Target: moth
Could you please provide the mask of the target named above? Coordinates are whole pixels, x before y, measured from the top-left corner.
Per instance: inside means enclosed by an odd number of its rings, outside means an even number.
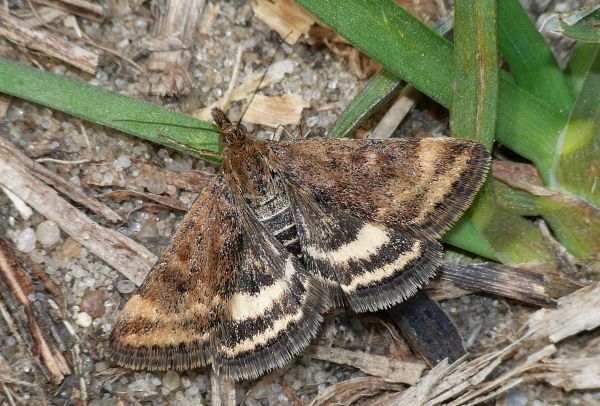
[[[204,189],[178,227],[170,243],[141,286],[124,307],[110,336],[109,357],[116,364],[134,369],[161,370],[185,370],[211,364],[215,372],[237,380],[253,378],[284,365],[305,349],[316,335],[323,320],[322,314],[333,306],[345,305],[357,312],[373,311],[390,307],[410,297],[434,275],[442,253],[438,238],[468,207],[485,178],[491,157],[484,146],[476,142],[443,137],[437,138],[378,140],[336,139],[305,139],[276,142],[253,139],[241,123],[232,123],[222,110],[214,108],[211,115],[221,130],[220,141],[224,147],[222,170]]]

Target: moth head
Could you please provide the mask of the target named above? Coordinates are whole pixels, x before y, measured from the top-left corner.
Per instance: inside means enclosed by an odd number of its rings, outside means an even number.
[[[222,146],[227,146],[235,142],[243,141],[246,137],[247,131],[246,127],[239,122],[233,123],[221,109],[214,107],[216,108],[211,109],[211,114],[217,126],[221,129],[221,133],[219,141]]]

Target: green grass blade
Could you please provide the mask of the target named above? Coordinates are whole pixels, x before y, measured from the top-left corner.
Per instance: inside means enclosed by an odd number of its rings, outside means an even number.
[[[509,74],[500,71],[501,82],[500,91],[499,113],[496,138],[501,143],[520,155],[534,162],[545,183],[550,182],[555,150],[559,137],[567,122],[566,118],[556,110],[546,104],[541,100],[505,78]]]
[[[384,70],[383,70],[371,78],[360,93],[358,94],[340,116],[329,133],[329,136],[334,138],[347,137],[354,131],[383,104],[387,102],[396,96],[400,90],[402,81],[395,76]]]
[[[453,49],[451,43],[436,33],[419,20],[400,7],[393,0],[297,0],[297,2],[320,20],[380,63],[392,73],[405,80],[433,99],[445,106],[450,104],[452,95],[451,86]]]
[[[500,0],[498,4],[499,36],[500,51],[509,64],[518,85],[554,107],[565,115],[570,111],[573,100],[565,77],[562,73],[551,50],[528,16],[518,0]]]
[[[199,157],[214,160],[219,160],[218,129],[214,124],[198,120],[180,113],[167,110],[150,103],[123,96],[117,93],[72,80],[2,59],[0,59],[0,92],[8,94],[46,106],[92,122],[107,126],[144,139],[178,149]]]
[[[596,54],[600,46],[600,44],[588,43],[584,42],[576,43],[565,73],[566,73],[570,88],[572,94],[575,96],[579,94],[588,71],[593,63]]]
[[[455,46],[453,86],[454,94],[450,116],[451,131],[453,135],[462,138],[477,140],[491,149],[494,141],[499,98],[499,85],[496,4],[494,1],[462,0],[455,3],[455,29],[454,36]],[[474,203],[456,227],[452,228],[444,237],[444,241],[480,255],[483,247],[494,253],[487,256],[508,264],[521,264],[542,261],[549,265],[553,263],[552,256],[539,230],[536,226],[515,214],[509,212],[496,205],[493,179],[490,177],[479,193]],[[478,240],[474,240],[473,236],[479,236]]]
[[[576,101],[567,126],[558,144],[557,156],[554,168],[554,175],[551,185],[555,189],[571,193],[581,197],[596,207],[600,207],[600,167],[599,163],[600,151],[600,51],[596,51],[594,61],[587,74],[580,93]]]
[[[400,89],[402,82],[397,76],[392,74],[383,68],[379,73],[375,74],[341,114],[328,135],[335,138],[348,137],[367,119],[381,106],[397,95]],[[435,24],[434,29],[437,33],[444,35],[452,29],[454,20],[450,17],[441,20]]]
[[[496,31],[497,22],[495,2],[461,0],[455,4],[454,56],[453,85],[454,90],[451,109],[450,122],[453,137],[477,140],[491,149],[495,137],[499,95],[499,82]]]

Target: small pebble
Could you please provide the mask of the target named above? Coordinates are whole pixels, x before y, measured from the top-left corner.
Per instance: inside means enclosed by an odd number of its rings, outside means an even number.
[[[168,371],[163,377],[162,382],[163,386],[169,390],[170,391],[172,391],[178,388],[180,384],[180,378],[178,374],[174,371]]]
[[[140,392],[146,390],[148,387],[146,380],[140,379],[135,381],[128,385],[128,388],[130,392]]]
[[[75,320],[76,324],[80,326],[80,327],[87,328],[91,326],[92,322],[92,318],[89,314],[84,312],[79,312],[81,313],[78,313]]]
[[[41,264],[43,263],[45,259],[44,252],[43,252],[39,250],[35,250],[30,254],[30,258],[34,264]]]
[[[36,245],[36,235],[35,231],[31,228],[27,228],[22,231],[19,235],[17,242],[17,249],[22,252],[26,253],[30,253],[35,249]]]
[[[113,165],[116,167],[121,168],[127,168],[131,166],[131,159],[126,155],[121,155],[114,161]]]
[[[506,402],[507,406],[526,406],[528,402],[528,400],[526,396],[520,392],[516,391],[510,391],[507,396],[506,398]]]
[[[147,188],[150,193],[157,194],[161,194],[165,192],[167,185],[165,181],[155,179],[157,180],[152,180],[147,186]]]
[[[96,290],[86,290],[82,296],[81,307],[83,311],[87,313],[93,318],[97,318],[103,316],[105,312],[104,301],[104,292]]]
[[[55,222],[50,220],[46,220],[38,225],[36,229],[36,235],[41,244],[45,246],[51,246],[55,244],[59,241],[60,237],[60,230],[58,226]]]
[[[128,294],[133,292],[136,288],[134,283],[128,280],[119,280],[116,286],[118,291],[123,294]]]
[[[78,242],[71,238],[67,238],[67,239],[63,245],[62,250],[64,255],[68,258],[74,258],[78,256],[80,252],[82,247],[81,246]]]

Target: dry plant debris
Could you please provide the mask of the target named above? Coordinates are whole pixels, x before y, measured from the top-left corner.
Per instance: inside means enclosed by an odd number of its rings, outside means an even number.
[[[266,126],[276,128],[282,125],[299,125],[303,109],[310,107],[310,104],[298,96],[286,95],[275,97],[271,97],[260,95],[256,95],[245,114],[244,119],[249,122]]]
[[[57,223],[62,230],[135,283],[140,284],[150,268],[156,260],[156,256],[140,244],[135,242],[117,231],[103,227],[93,221],[83,213],[59,196],[56,191],[30,173],[31,164],[23,159],[23,155],[13,146],[0,138],[0,171],[3,175],[0,179],[0,183],[45,217]]]
[[[45,30],[40,30],[26,27],[18,20],[1,11],[0,14],[0,35],[20,46],[34,50],[55,58],[74,66],[85,72],[92,74],[96,72],[100,57],[98,53],[75,44]]]
[[[189,70],[192,57],[192,45],[197,33],[205,4],[205,0],[169,0],[158,8],[154,31],[154,37],[147,41],[148,47],[152,53],[145,64],[150,76],[150,94],[160,96],[166,96],[187,95],[191,90],[191,74]]]
[[[301,7],[291,0],[276,0],[272,1],[266,0],[253,0],[252,4],[256,18],[262,21],[279,34],[289,44],[295,44],[301,36],[306,35],[309,31],[312,25],[316,23],[315,19]]]
[[[41,4],[72,14],[94,21],[100,22],[105,18],[107,14],[102,6],[98,4],[84,0],[34,0],[34,3]]]
[[[292,73],[293,67],[290,62],[284,60],[273,63],[266,75],[262,81],[263,72],[256,72],[249,75],[241,85],[232,88],[224,97],[207,107],[199,109],[193,112],[192,115],[197,118],[207,120],[211,119],[210,112],[211,108],[217,106],[226,111],[230,108],[230,103],[248,98],[258,89],[261,89],[279,81],[283,78],[286,73]],[[260,83],[260,88],[258,87]]]
[[[48,379],[56,385],[60,384],[66,376],[72,373],[69,363],[63,354],[64,344],[56,342],[49,329],[50,325],[45,322],[45,318],[40,312],[40,308],[35,306],[29,299],[34,292],[33,284],[28,274],[19,264],[15,255],[7,241],[0,237],[0,295],[13,315],[17,316],[14,320],[16,327],[14,333],[18,335],[22,351],[27,351],[31,357],[38,358]],[[4,311],[3,316],[7,322],[11,325],[10,316]],[[24,314],[24,320],[20,317]]]
[[[361,370],[369,375],[381,377],[385,382],[394,383],[404,383],[413,385],[418,382],[422,372],[426,367],[424,363],[420,362],[408,362],[394,359],[389,357],[376,355],[358,351],[352,351],[339,348],[319,346],[311,346],[305,352],[309,357],[338,364],[346,364]]]

